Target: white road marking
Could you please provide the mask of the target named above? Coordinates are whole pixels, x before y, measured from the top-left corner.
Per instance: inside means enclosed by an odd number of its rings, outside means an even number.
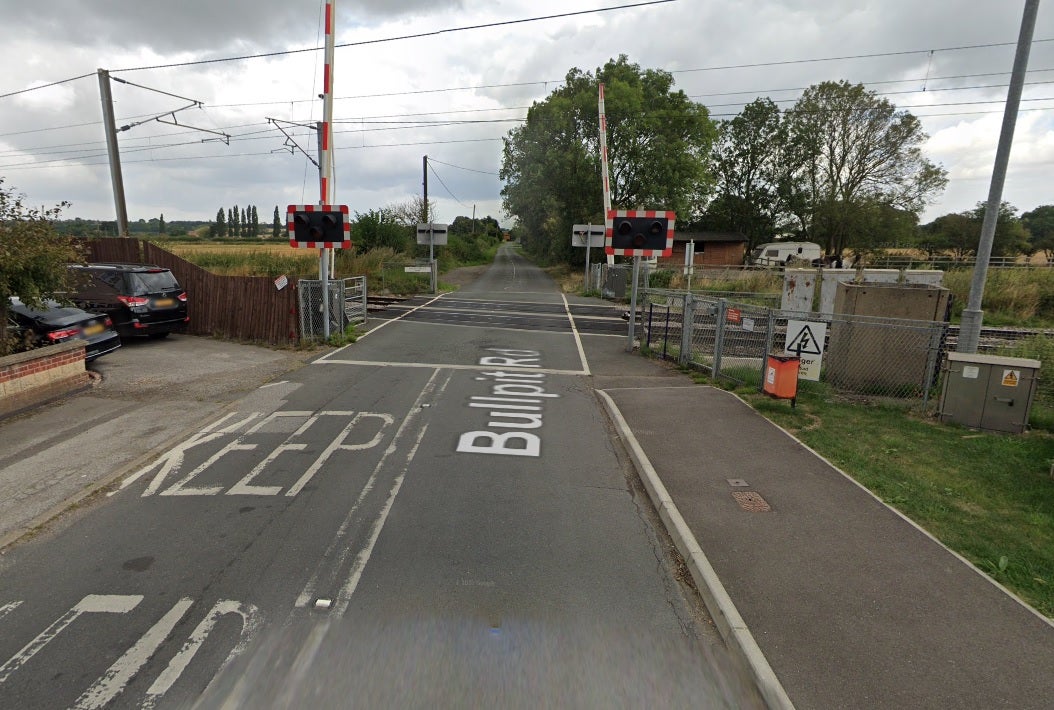
[[[421,305],[411,309],[393,319],[387,320],[359,336],[358,341],[364,338],[394,322],[401,320],[410,314],[422,308],[426,307],[443,296],[445,294],[441,294]],[[313,362],[312,364],[318,364],[326,362],[332,356],[341,352],[352,345],[353,343],[341,348]]]
[[[436,389],[436,381],[442,369],[436,368],[412,405],[394,435],[391,442],[374,468],[324,554],[321,562],[294,603],[297,608],[308,607],[317,596],[316,591],[322,571],[335,568],[341,569],[352,552],[351,548],[343,544],[355,517],[365,498],[372,489],[389,456],[397,450],[399,441],[412,422],[423,408],[422,404],[425,399],[432,396]],[[446,387],[453,375],[451,372],[440,388],[440,392]],[[336,558],[332,563],[328,562],[335,554]]]
[[[223,447],[181,479],[159,495],[164,496],[216,495],[223,491],[223,486],[216,486],[197,488],[191,488],[187,487],[190,481],[209,468],[221,458],[232,451],[256,450],[256,444],[242,444],[243,437],[238,437]]]
[[[242,630],[238,644],[232,650],[216,673],[217,677],[230,662],[244,651],[262,623],[258,610],[253,605],[240,603],[232,600],[220,600],[210,611],[194,630],[179,652],[174,656],[166,668],[147,691],[147,696],[141,708],[153,708],[160,699],[181,676],[221,617],[228,614],[238,614],[242,620]]]
[[[561,297],[563,301],[568,320],[569,320],[580,358],[580,361],[582,365],[583,373],[588,376],[590,374],[590,370],[579,333],[577,329],[574,317],[570,310],[570,306],[565,295],[561,293]]]
[[[0,684],[4,683],[11,674],[20,668],[82,614],[91,613],[127,613],[136,607],[143,599],[143,595],[87,595],[76,605],[61,616],[0,667]]]
[[[372,448],[378,445],[383,438],[387,427],[394,423],[394,417],[389,414],[361,412],[356,414],[344,429],[330,444],[294,485],[286,492],[286,496],[295,496],[302,490],[335,451],[340,450],[352,451]],[[356,425],[363,418],[377,418],[384,422],[378,432],[371,441],[361,444],[346,444],[342,443]]]
[[[403,362],[384,362],[349,360],[327,360],[324,364],[356,365],[365,366],[428,369],[435,369],[477,371],[490,370],[494,369],[496,365],[477,365]],[[552,375],[588,375],[588,371],[533,368],[502,365],[501,369],[540,373]]]
[[[104,707],[123,691],[134,676],[153,655],[193,604],[193,600],[189,598],[182,598],[149,630],[88,689],[78,699],[73,706],[76,710],[91,710]]]
[[[383,529],[410,465],[428,428],[426,423],[420,430],[416,439],[408,454],[405,462],[391,489],[387,499],[372,527],[370,536],[366,546],[357,555],[351,574],[339,592],[335,609],[336,616],[342,616],[346,610],[355,591],[381,532]]]
[[[541,334],[557,336],[564,336],[569,335],[565,332],[545,329],[530,329],[494,326],[489,324],[472,324],[441,322],[418,321],[409,320],[405,321],[404,325],[422,327],[461,328],[468,328],[479,329],[484,328],[489,331],[499,331],[534,334]],[[312,364],[329,364],[332,362],[344,362],[340,360],[327,359],[314,361]],[[619,336],[625,338],[625,334]]]
[[[16,609],[23,604],[23,601],[16,601],[3,604],[0,608],[0,619],[2,619],[8,614]]]

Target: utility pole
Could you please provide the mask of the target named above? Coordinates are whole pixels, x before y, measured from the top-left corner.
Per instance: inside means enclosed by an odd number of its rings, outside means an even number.
[[[1038,10],[1039,0],[1026,0],[1004,115],[990,188],[967,305],[963,311],[957,348],[960,353],[976,353],[978,345],[983,316],[981,307],[994,238],[1018,112]]]
[[[116,211],[118,236],[128,237],[128,221],[117,134],[110,83],[110,79],[108,71],[101,68],[97,70],[104,121],[104,128],[109,158],[112,186]]]
[[[422,222],[427,223],[429,222],[428,208],[428,155],[423,155],[423,197]]]

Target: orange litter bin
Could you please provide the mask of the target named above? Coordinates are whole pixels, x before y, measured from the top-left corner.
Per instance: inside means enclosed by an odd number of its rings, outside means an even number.
[[[775,398],[791,400],[791,406],[795,408],[800,358],[797,354],[786,353],[781,354],[769,354],[766,361],[765,374],[763,386],[763,392]]]

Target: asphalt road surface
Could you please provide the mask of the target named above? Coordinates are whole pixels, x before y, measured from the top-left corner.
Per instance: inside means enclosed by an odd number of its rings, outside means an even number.
[[[590,385],[586,339],[624,336],[625,324],[611,308],[569,304],[546,275],[505,245],[491,268],[469,288],[395,311],[358,342],[251,392],[168,451],[47,531],[7,551],[0,563],[0,708],[193,707],[757,707],[757,697],[727,654],[693,592],[682,585],[663,533],[619,451]]]

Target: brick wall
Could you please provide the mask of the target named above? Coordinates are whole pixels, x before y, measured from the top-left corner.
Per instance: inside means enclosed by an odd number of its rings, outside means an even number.
[[[89,384],[89,376],[84,366],[85,346],[84,341],[75,340],[0,358],[0,417],[11,415],[84,388]]]

